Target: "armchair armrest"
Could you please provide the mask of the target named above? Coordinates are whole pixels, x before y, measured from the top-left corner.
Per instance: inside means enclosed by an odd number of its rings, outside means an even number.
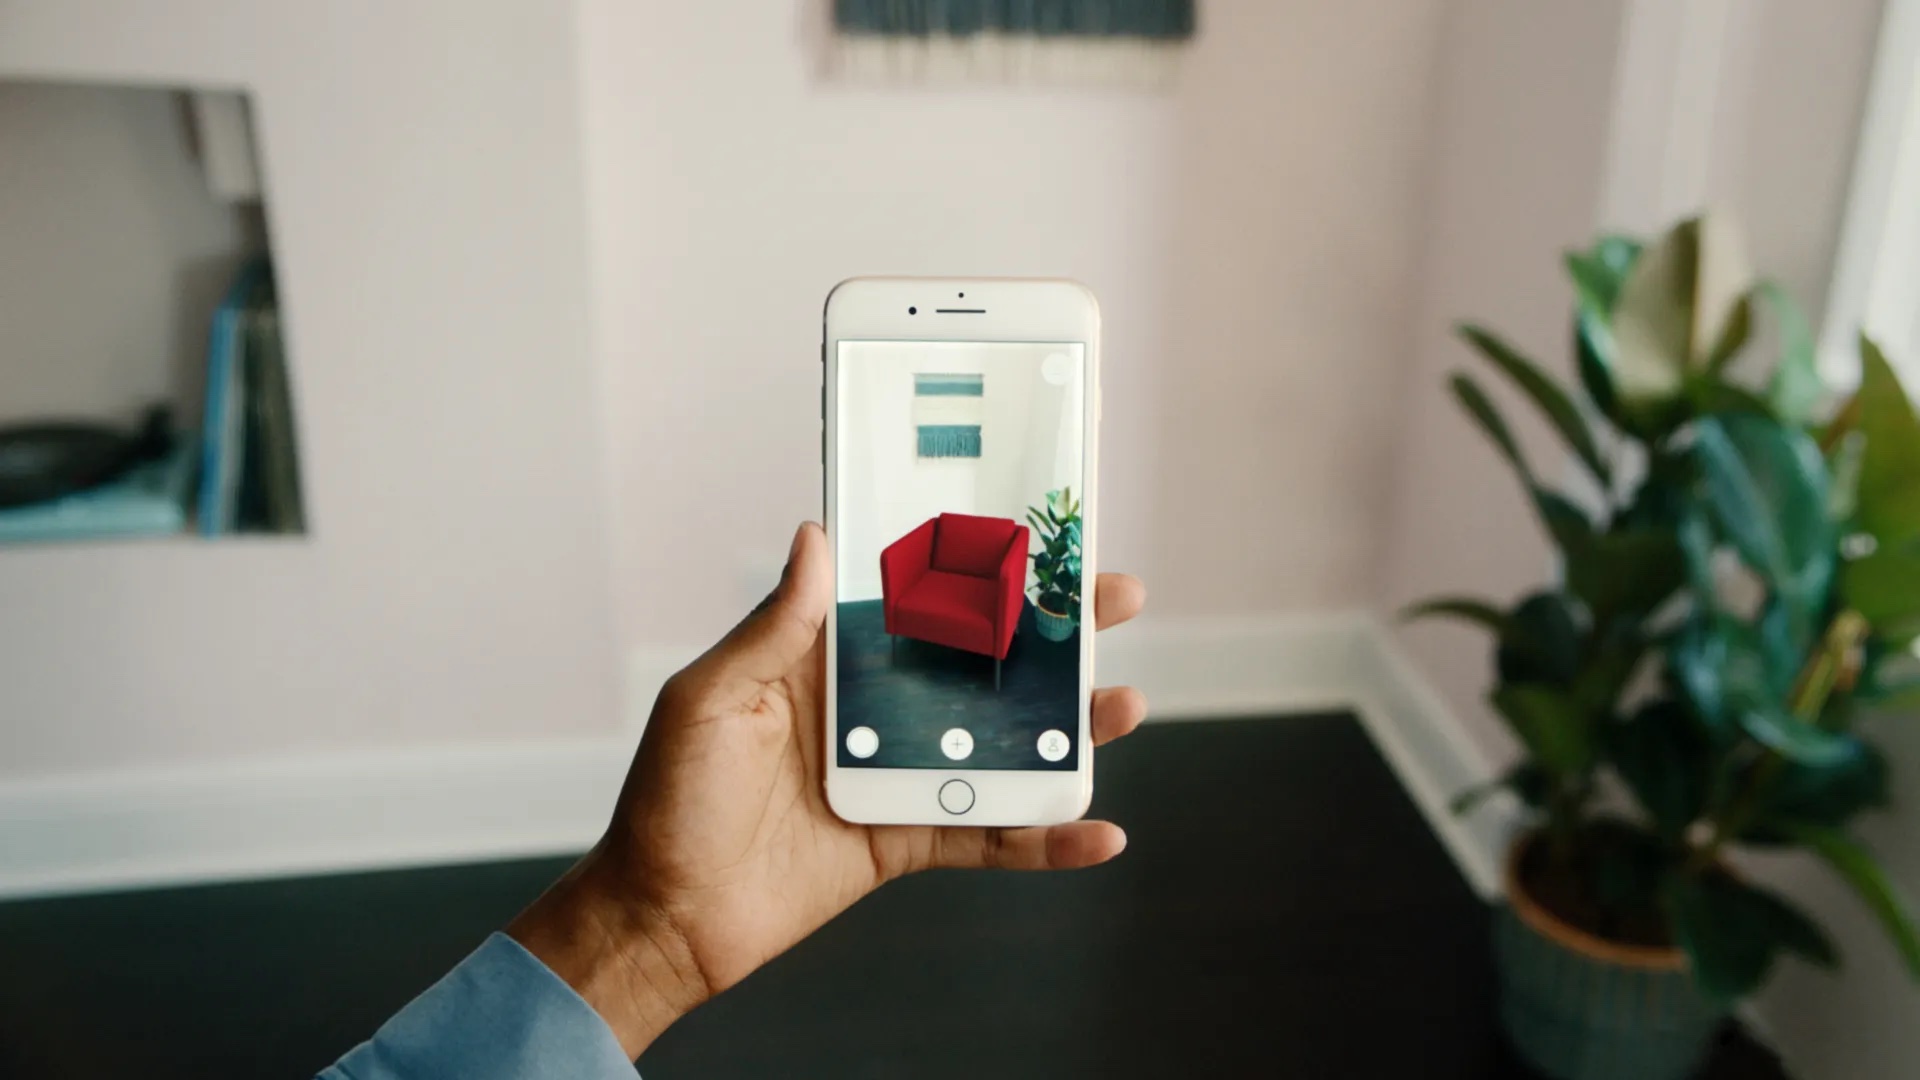
[[[892,634],[895,608],[900,597],[930,569],[936,519],[930,519],[885,548],[880,558],[884,618],[887,632]]]
[[[994,615],[995,639],[994,643],[998,655],[1003,658],[1009,649],[1012,637],[1024,608],[1024,594],[1026,586],[1030,539],[1029,529],[1023,525],[1015,525],[1013,534],[999,569],[995,593],[996,609]]]

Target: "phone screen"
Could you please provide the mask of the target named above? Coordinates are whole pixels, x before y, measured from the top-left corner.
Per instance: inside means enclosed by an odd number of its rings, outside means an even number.
[[[1086,450],[1086,346],[1082,343],[839,341],[837,348],[837,466],[835,473],[837,760],[840,767],[1072,771],[1078,762],[1086,605],[1081,576]]]

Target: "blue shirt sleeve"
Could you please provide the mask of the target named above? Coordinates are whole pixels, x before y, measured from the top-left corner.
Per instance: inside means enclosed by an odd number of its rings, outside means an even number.
[[[563,981],[513,939],[495,932],[480,948],[381,1027],[376,1034],[319,1076],[321,1080],[555,1080],[631,1080],[638,1074],[603,1019]]]

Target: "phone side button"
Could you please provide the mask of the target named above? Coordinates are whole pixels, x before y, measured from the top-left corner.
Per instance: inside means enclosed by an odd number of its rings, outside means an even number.
[[[975,791],[965,780],[951,779],[941,786],[938,793],[938,800],[943,810],[954,815],[962,815],[971,810],[975,802]]]

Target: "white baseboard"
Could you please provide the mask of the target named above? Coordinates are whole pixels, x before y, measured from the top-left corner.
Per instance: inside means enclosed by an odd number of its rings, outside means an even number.
[[[630,656],[627,716],[622,730],[604,737],[424,748],[0,782],[0,898],[567,853],[584,849],[601,831],[658,685],[696,649],[639,649]],[[1466,822],[1455,818],[1445,805],[1455,792],[1490,775],[1490,763],[1370,614],[1341,612],[1299,616],[1149,620],[1103,635],[1098,664],[1102,684],[1133,684],[1147,693],[1156,717],[1173,720],[1343,709],[1354,711],[1468,879],[1484,895],[1493,896],[1512,807],[1495,805]]]

